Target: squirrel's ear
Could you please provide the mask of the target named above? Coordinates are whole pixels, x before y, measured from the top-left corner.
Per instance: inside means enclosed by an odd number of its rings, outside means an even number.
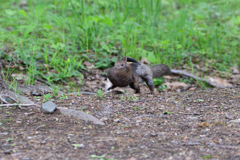
[[[126,53],[125,51],[125,55],[123,59],[125,60],[123,61],[127,61]]]

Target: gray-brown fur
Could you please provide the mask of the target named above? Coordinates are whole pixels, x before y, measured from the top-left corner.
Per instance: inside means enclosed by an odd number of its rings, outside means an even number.
[[[112,84],[112,87],[108,88],[108,90],[112,89],[116,87],[124,87],[129,85],[131,88],[135,89],[136,93],[140,92],[139,84],[142,80],[145,81],[149,88],[152,94],[153,92],[154,94],[153,78],[162,77],[160,76],[166,75],[171,73],[171,72],[170,68],[166,65],[162,64],[153,66],[151,68],[146,65],[139,63],[135,60],[131,58],[126,58],[126,54],[125,56],[121,61],[119,56],[117,62],[116,62],[114,67],[110,68],[108,72],[108,77]],[[128,65],[127,61],[134,62]]]
[[[170,67],[164,64],[158,64],[160,65],[155,65],[150,67],[153,74],[153,78],[157,78],[163,76],[163,75],[167,75],[171,73],[171,69],[169,68]]]
[[[121,61],[119,56],[118,59],[119,60],[115,63],[114,67],[110,68],[107,75],[112,84],[112,85],[108,90],[112,89],[116,87],[124,87],[129,85],[131,88],[135,89],[136,93],[138,93],[140,92],[139,83],[139,79],[134,70],[135,70],[136,67],[134,66],[130,66],[127,62],[127,60],[126,55]]]

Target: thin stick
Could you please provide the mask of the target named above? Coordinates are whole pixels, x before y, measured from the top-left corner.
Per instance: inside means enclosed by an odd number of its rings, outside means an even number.
[[[25,107],[30,106],[36,106],[41,107],[39,105],[35,104],[1,104],[0,107],[4,107],[8,106],[6,107],[11,106],[21,106]]]
[[[189,73],[185,72],[181,70],[177,70],[171,69],[171,73],[183,76],[186,76],[194,79],[205,83],[211,86],[219,88],[227,88],[221,85],[219,85],[208,80],[204,79],[201,78]]]

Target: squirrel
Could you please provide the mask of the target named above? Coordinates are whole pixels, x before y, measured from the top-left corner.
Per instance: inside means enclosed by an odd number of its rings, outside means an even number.
[[[112,84],[113,85],[106,90],[114,89],[116,87],[125,87],[129,85],[132,89],[134,89],[136,93],[140,93],[140,89],[139,84],[142,80],[145,81],[152,94],[154,94],[153,78],[157,78],[163,76],[163,75],[167,75],[171,73],[171,70],[167,65],[163,64],[155,65],[150,67],[146,65],[140,63],[134,59],[129,57],[126,57],[126,53],[125,52],[125,57],[122,59],[120,59],[120,54],[118,55],[118,59],[114,66],[108,70],[107,78],[111,81]],[[128,62],[133,62],[129,64],[128,63]]]

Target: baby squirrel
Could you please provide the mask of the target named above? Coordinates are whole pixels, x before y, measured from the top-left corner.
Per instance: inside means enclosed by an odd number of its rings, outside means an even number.
[[[157,78],[171,73],[171,70],[167,65],[163,64],[155,65],[150,67],[146,65],[140,63],[134,59],[132,58],[126,57],[126,53],[125,52],[125,57],[121,60],[119,54],[117,62],[115,63],[114,67],[110,68],[107,75],[108,79],[112,82],[112,86],[108,88],[108,90],[112,89],[116,87],[125,87],[129,85],[130,87],[136,91],[136,93],[140,93],[139,82],[144,81],[145,81],[150,90],[153,95],[154,93],[153,78]],[[133,62],[129,64],[127,62]]]

